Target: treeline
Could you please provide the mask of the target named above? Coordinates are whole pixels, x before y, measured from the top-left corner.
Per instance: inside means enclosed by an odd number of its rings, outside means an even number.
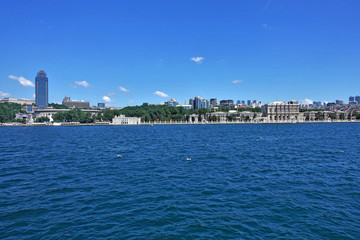
[[[134,106],[126,107],[120,110],[105,110],[102,114],[98,114],[95,120],[102,121],[111,121],[115,116],[123,114],[127,117],[139,117],[143,121],[147,122],[154,121],[189,121],[189,115],[193,114],[197,114],[201,119],[201,115],[204,115],[212,110],[208,109],[198,109],[196,110],[192,109],[188,110],[181,107],[171,107],[163,105],[149,105],[145,103],[140,106]],[[240,111],[262,112],[260,108],[242,108],[238,110]],[[227,112],[232,109],[218,109],[217,111]]]
[[[21,120],[15,120],[16,114],[20,112],[22,112],[21,109],[21,104],[11,103],[0,103],[0,121],[1,123],[8,122],[21,122]]]
[[[111,121],[114,116],[120,115],[124,115],[127,117],[137,117],[141,118],[141,121],[147,121],[145,122],[154,121],[184,121],[189,120],[189,114],[197,114],[202,115],[209,111],[209,109],[188,110],[181,107],[171,107],[163,105],[149,105],[145,103],[140,106],[134,106],[126,107],[120,110],[105,110],[102,114],[97,116],[96,119],[100,121]]]

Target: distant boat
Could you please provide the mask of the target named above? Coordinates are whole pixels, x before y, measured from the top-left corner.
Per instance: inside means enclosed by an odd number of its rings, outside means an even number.
[[[54,121],[53,126],[61,126],[61,123],[55,122]]]

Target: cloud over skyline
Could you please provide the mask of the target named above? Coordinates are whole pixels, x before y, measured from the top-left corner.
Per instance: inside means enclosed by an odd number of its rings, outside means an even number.
[[[18,81],[22,86],[27,87],[35,87],[34,83],[27,79],[21,76],[20,77],[13,75],[9,75],[8,78],[11,79]]]
[[[202,61],[206,58],[202,57],[193,57],[189,60],[196,62],[194,63],[202,63]]]
[[[308,104],[313,104],[313,100],[305,98],[306,99],[301,100],[300,103],[303,104],[310,105]]]
[[[118,89],[122,92],[126,93],[130,91],[130,90],[125,88],[121,86],[120,85]]]
[[[156,91],[152,94],[165,98],[169,98],[170,96],[163,92],[159,91]]]
[[[79,85],[77,86],[82,86],[86,88],[90,87],[91,86],[88,82],[84,81],[75,81],[75,84]]]
[[[10,97],[11,95],[11,94],[0,91],[0,97]]]
[[[242,80],[233,80],[232,83],[237,84],[238,83],[242,83],[244,81]]]
[[[111,103],[112,101],[110,97],[105,95],[105,96],[102,97],[102,99],[104,102]]]

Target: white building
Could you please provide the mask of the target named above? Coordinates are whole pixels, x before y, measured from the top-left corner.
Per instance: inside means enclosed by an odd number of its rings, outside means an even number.
[[[299,105],[297,101],[292,100],[287,103],[280,101],[273,102],[262,106],[262,111],[263,117],[265,117],[271,122],[303,122],[304,120],[303,113],[302,115],[299,111]]]
[[[141,118],[133,117],[126,117],[125,115],[121,115],[119,116],[115,116],[112,120],[112,124],[117,125],[136,125],[141,123]]]
[[[22,104],[30,105],[35,104],[35,100],[24,99],[10,98],[3,98],[5,99],[0,99],[0,103],[7,103],[5,102],[12,103]]]

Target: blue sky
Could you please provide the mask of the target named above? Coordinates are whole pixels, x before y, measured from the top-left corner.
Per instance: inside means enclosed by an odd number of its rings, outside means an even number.
[[[295,99],[301,101],[307,99],[324,101],[347,100],[350,95],[360,95],[360,0],[295,0],[181,1],[72,1],[58,0],[32,1],[6,0],[1,2],[0,13],[0,97],[33,98],[34,89],[28,80],[33,83],[37,72],[44,69],[49,79],[49,102],[61,102],[65,95],[77,100],[89,100],[92,105],[109,100],[108,105],[118,106],[139,105],[144,102],[158,103],[172,97],[182,102],[198,95],[204,98],[211,98],[240,100],[255,99],[264,102]],[[154,95],[157,91],[163,93],[165,97]]]

